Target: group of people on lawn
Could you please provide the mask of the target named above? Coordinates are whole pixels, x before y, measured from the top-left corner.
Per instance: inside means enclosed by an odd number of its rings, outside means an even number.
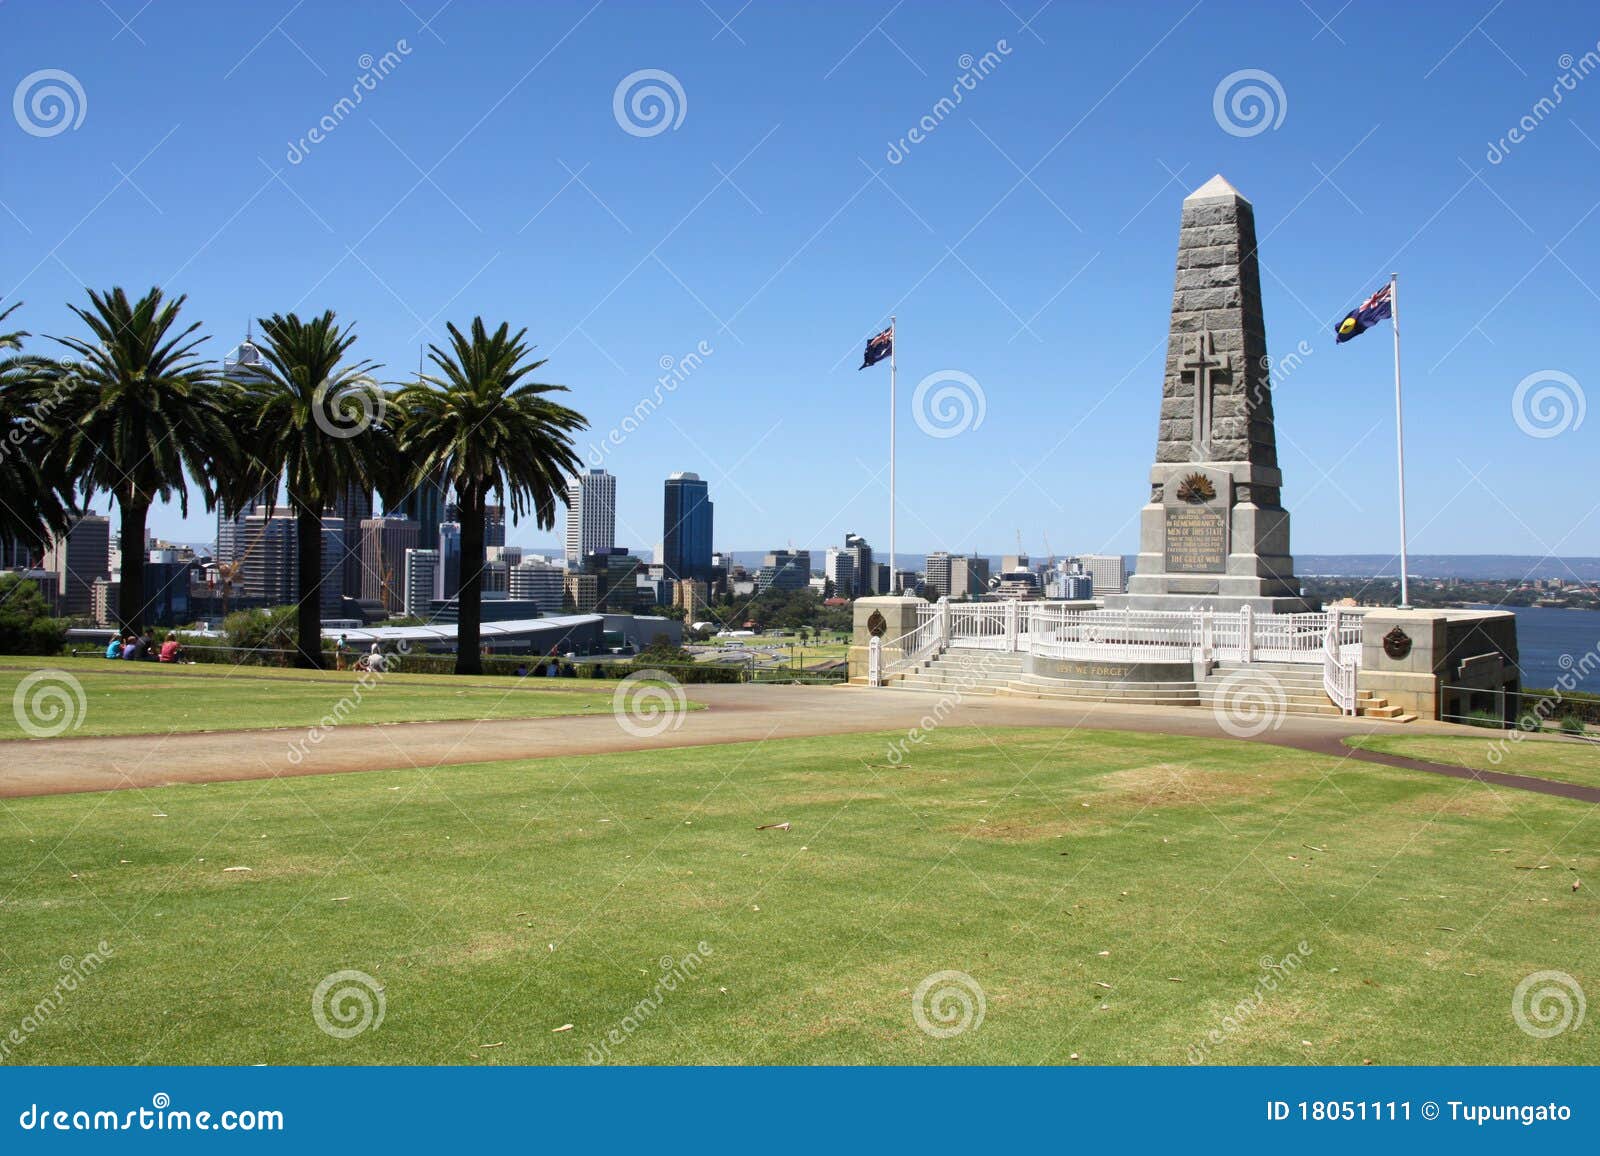
[[[158,645],[150,631],[140,633],[129,631],[112,637],[104,653],[106,659],[137,661],[157,661],[163,663],[180,663],[185,661],[182,648],[175,633],[169,632],[165,640]]]

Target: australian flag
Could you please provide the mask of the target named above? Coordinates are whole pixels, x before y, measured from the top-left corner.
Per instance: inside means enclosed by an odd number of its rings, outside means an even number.
[[[893,351],[893,326],[882,331],[869,339],[865,348],[863,364],[858,369],[864,369],[890,357]]]
[[[1342,343],[1360,334],[1380,320],[1392,317],[1392,282],[1375,293],[1356,309],[1351,311],[1336,327],[1336,343]]]

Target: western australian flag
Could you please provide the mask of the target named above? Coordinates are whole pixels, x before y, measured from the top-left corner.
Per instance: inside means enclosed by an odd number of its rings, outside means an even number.
[[[866,346],[863,363],[858,369],[864,369],[890,357],[893,351],[893,326],[882,331],[869,339]]]
[[[1360,334],[1380,320],[1392,317],[1392,282],[1375,293],[1356,309],[1351,311],[1336,327],[1336,343],[1342,343]]]

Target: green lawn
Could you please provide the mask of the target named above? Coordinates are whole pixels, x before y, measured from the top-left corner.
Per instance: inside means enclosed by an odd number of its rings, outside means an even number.
[[[83,658],[44,659],[0,657],[0,701],[13,705],[11,710],[0,709],[0,739],[30,738],[21,721],[36,716],[17,710],[14,698],[19,684],[35,671],[56,670],[67,672],[82,690],[81,706],[67,706],[83,723],[63,734],[80,736],[182,732],[312,726],[353,693],[361,676],[353,672],[305,671],[244,666],[229,668],[212,665],[174,666]],[[453,675],[392,674],[372,678],[361,689],[360,704],[347,721],[357,723],[525,718],[606,713],[611,711],[616,682],[504,677],[460,678]]]
[[[1494,738],[1441,736],[1375,735],[1354,737],[1344,740],[1351,746],[1481,770],[1505,772],[1600,787],[1600,745],[1567,739],[1537,737],[1518,732],[1496,732]]]
[[[1560,970],[1600,994],[1600,813],[1584,804],[1248,743],[1109,733],[943,729],[893,767],[884,736],[853,736],[598,757],[10,800],[0,812],[0,1028],[21,1023],[68,967],[105,942],[111,953],[7,1058],[10,1063],[584,1063],[607,1041],[615,1063],[887,1063],[1181,1063],[1201,1044],[1215,1063],[1595,1063],[1600,1024],[1537,1040],[1513,1022],[1512,992],[1529,973]],[[319,1031],[311,1010],[318,981],[347,969],[375,977],[386,1007],[381,1025],[347,1040]],[[983,993],[985,1017],[962,1034],[938,1040],[918,1029],[912,999],[925,977],[960,971]]]

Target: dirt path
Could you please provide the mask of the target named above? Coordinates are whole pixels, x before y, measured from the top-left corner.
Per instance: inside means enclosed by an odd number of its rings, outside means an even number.
[[[670,727],[655,735],[630,733],[612,715],[515,720],[467,721],[339,726],[310,741],[305,728],[0,742],[0,798],[166,785],[463,764],[502,760],[573,757],[603,753],[911,729],[941,700],[918,692],[831,687],[720,685],[690,687],[690,697],[708,708],[674,716]],[[945,714],[944,725],[1006,728],[1038,726],[1227,738],[1209,710],[1104,704],[1067,705],[1026,700],[970,697]],[[1339,758],[1432,773],[1589,802],[1600,802],[1600,788],[1464,768],[1346,747],[1341,740],[1355,734],[1396,733],[1395,725],[1365,720],[1292,716],[1256,740]],[[1460,734],[1460,728],[1418,722],[1406,728],[1407,733]]]

